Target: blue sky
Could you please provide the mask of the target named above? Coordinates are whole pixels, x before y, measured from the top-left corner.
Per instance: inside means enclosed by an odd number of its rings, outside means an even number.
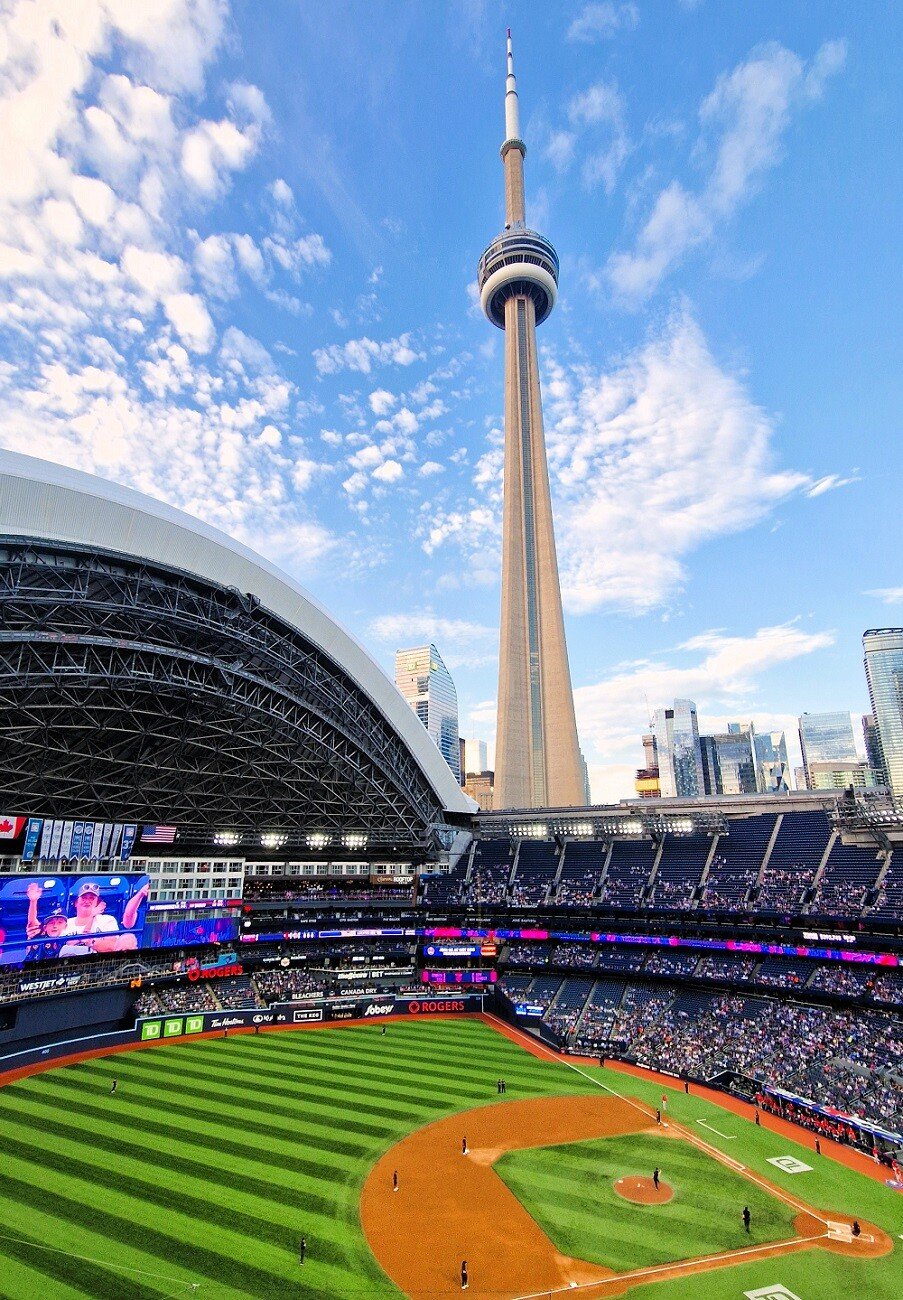
[[[477,257],[502,224],[504,29],[513,25],[526,155],[528,220],[555,242],[562,262],[560,306],[540,332],[548,445],[578,723],[596,800],[629,794],[648,711],[680,694],[697,699],[702,726],[753,716],[759,726],[788,726],[800,710],[867,709],[860,633],[903,619],[899,532],[900,176],[899,8],[890,2],[629,0],[518,5],[497,0],[293,0],[79,0],[11,0],[0,22],[0,445],[66,463],[154,493],[244,539],[295,575],[391,669],[394,648],[434,638],[458,682],[463,733],[493,738],[501,488],[502,336],[476,312],[473,285]]]

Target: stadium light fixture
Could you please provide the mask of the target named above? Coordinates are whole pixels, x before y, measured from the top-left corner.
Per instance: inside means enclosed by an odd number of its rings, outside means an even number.
[[[225,830],[216,832],[213,837],[214,844],[220,847],[233,847],[239,844],[241,839],[241,833],[234,831],[229,831]]]
[[[288,842],[288,835],[284,833],[272,832],[261,834],[261,846],[266,849],[273,850],[282,848]]]
[[[315,850],[321,850],[329,845],[331,837],[327,834],[323,832],[315,832],[308,835],[306,841],[308,848]]]
[[[345,847],[352,850],[360,850],[366,847],[368,838],[366,834],[360,833],[348,833],[342,836],[342,842]]]

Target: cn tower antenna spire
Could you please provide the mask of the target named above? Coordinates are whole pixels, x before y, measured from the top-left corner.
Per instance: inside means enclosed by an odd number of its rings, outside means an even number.
[[[520,140],[519,107],[514,69],[511,29],[507,28],[507,67],[505,105],[506,142]]]

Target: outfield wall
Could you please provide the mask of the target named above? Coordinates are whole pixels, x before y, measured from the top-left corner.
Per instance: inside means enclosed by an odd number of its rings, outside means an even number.
[[[458,996],[398,997],[391,995],[342,998],[308,1002],[276,1004],[272,1007],[175,1014],[140,1018],[126,1029],[109,1020],[101,1022],[74,1019],[74,1008],[69,1010],[70,1023],[60,1028],[55,1035],[48,1033],[0,1046],[0,1081],[5,1074],[87,1053],[238,1029],[286,1028],[360,1020],[376,1022],[391,1017],[414,1017],[440,1015],[473,1014],[481,1012],[487,999],[481,994],[465,994]],[[129,996],[119,989],[113,994],[83,994],[85,1001],[112,1003]],[[33,1008],[41,1019],[48,1008],[45,1000]],[[72,996],[59,1002],[78,1002],[83,999]]]

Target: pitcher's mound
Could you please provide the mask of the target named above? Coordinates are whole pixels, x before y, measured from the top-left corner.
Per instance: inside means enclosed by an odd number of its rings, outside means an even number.
[[[644,1205],[665,1203],[671,1200],[674,1194],[672,1187],[660,1179],[658,1188],[656,1188],[652,1179],[645,1177],[624,1177],[617,1180],[614,1184],[614,1191],[623,1198],[631,1202]]]

